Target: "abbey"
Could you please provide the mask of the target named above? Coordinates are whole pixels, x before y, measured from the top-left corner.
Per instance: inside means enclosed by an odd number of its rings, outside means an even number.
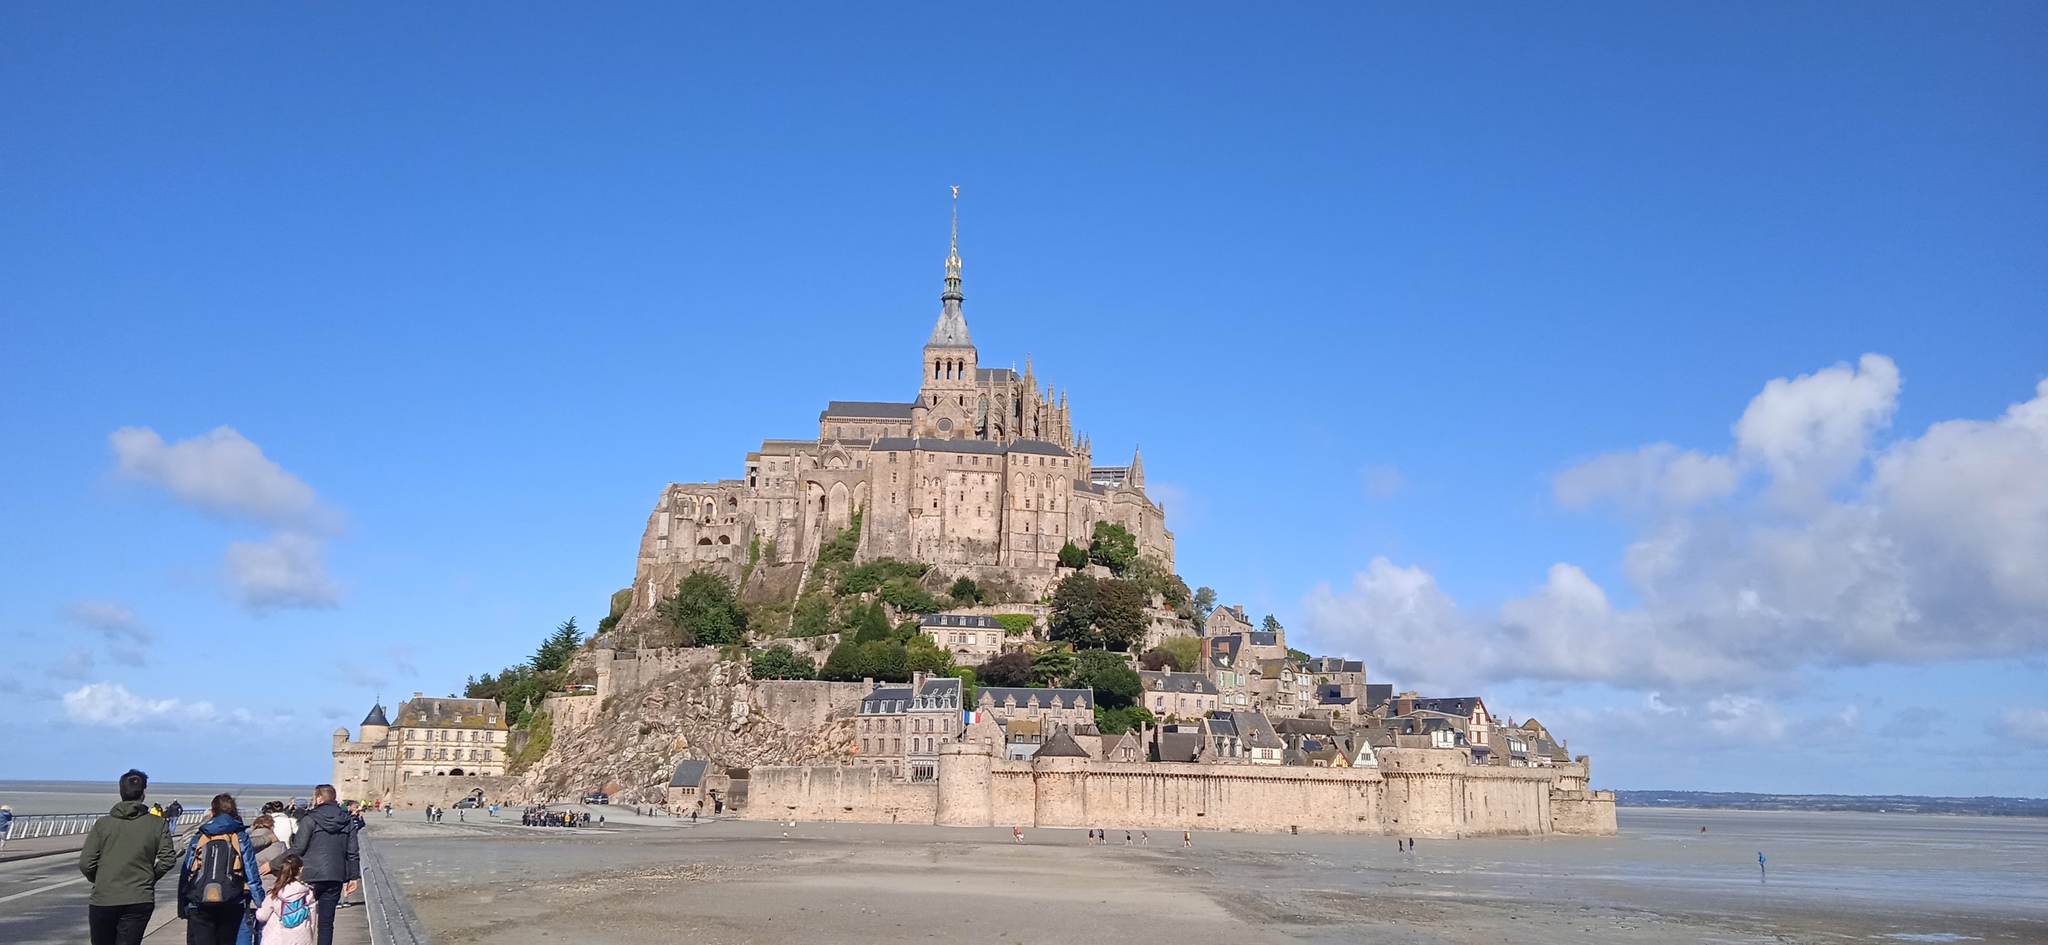
[[[1137,537],[1139,552],[1172,567],[1173,541],[1161,508],[1145,493],[1142,461],[1135,449],[1129,466],[1095,466],[1089,439],[1076,436],[1065,395],[1041,386],[1027,357],[1023,372],[982,366],[964,314],[956,212],[938,320],[923,348],[915,397],[900,401],[831,401],[820,414],[814,439],[769,439],[745,456],[740,477],[712,482],[672,483],[664,487],[642,536],[628,621],[642,617],[691,570],[714,569],[736,577],[742,564],[814,564],[820,548],[858,521],[857,561],[889,556],[926,562],[944,575],[1001,576],[1034,596],[1051,584],[1060,547],[1070,539],[1085,547],[1097,522],[1119,523]]]

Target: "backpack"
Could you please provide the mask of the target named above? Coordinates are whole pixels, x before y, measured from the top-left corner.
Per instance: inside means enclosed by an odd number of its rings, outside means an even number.
[[[188,898],[192,905],[211,905],[242,902],[247,895],[247,883],[239,835],[231,834],[200,835],[199,844],[192,858]]]
[[[310,918],[311,910],[309,905],[310,897],[302,896],[284,902],[279,914],[280,921],[285,928],[294,929],[304,924]]]

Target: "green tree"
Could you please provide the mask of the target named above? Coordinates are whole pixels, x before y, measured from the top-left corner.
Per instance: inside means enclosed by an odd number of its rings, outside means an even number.
[[[862,607],[856,607],[857,616],[854,622],[855,642],[864,644],[869,642],[888,641],[893,637],[892,626],[888,620],[886,613],[879,603]]]
[[[1083,572],[1070,575],[1055,588],[1048,617],[1050,638],[1054,641],[1072,643],[1077,647],[1099,647],[1101,640],[1094,628],[1100,606],[1098,580],[1091,575]]]
[[[1261,628],[1263,632],[1277,632],[1284,628],[1273,614],[1268,614],[1262,619]]]
[[[1148,626],[1147,601],[1145,593],[1134,583],[1113,578],[1099,582],[1094,623],[1095,633],[1105,646],[1121,651],[1126,650],[1143,640]]]
[[[575,618],[571,617],[557,627],[554,633],[545,639],[529,663],[540,672],[549,672],[565,668],[582,640],[581,633],[576,624]]]
[[[1069,539],[1063,545],[1059,550],[1057,560],[1060,567],[1078,570],[1087,566],[1089,559],[1088,553]]]
[[[1217,592],[1212,588],[1203,586],[1196,589],[1191,602],[1192,608],[1192,619],[1197,625],[1204,624],[1209,616],[1213,611],[1217,602]]]
[[[676,643],[683,646],[732,644],[741,641],[747,628],[747,616],[737,603],[732,585],[725,577],[711,572],[699,571],[683,577],[675,593],[662,600],[656,611],[671,627]]]
[[[892,682],[903,682],[911,678],[905,647],[901,644],[886,640],[859,644],[862,666],[867,671],[863,676],[871,676],[878,680]]]
[[[821,635],[832,631],[832,600],[823,594],[808,594],[797,603],[793,613],[792,635],[805,637]]]
[[[1109,569],[1112,575],[1121,576],[1137,557],[1136,539],[1123,525],[1109,522],[1096,522],[1088,552],[1090,560]]]
[[[1298,663],[1305,664],[1313,658],[1308,653],[1294,648],[1288,648],[1287,652],[1288,658],[1293,660]]]
[[[1035,654],[1032,658],[1032,678],[1031,685],[1049,687],[1061,686],[1068,680],[1075,665],[1075,654],[1065,649],[1051,649]]]
[[[1073,688],[1094,688],[1096,679],[1100,676],[1118,668],[1128,668],[1124,656],[1101,649],[1076,650],[1072,655],[1072,666],[1064,677],[1064,685]]]
[[[1129,666],[1118,661],[1116,665],[1105,668],[1095,674],[1089,686],[1094,692],[1097,704],[1114,709],[1131,706],[1140,698],[1143,689],[1141,678]]]
[[[963,706],[974,707],[978,698],[979,681],[976,669],[971,667],[955,666],[949,671],[951,675],[961,679],[963,688]]]
[[[1139,658],[1139,665],[1146,670],[1157,671],[1164,669],[1169,669],[1178,672],[1184,669],[1177,656],[1170,651],[1162,647],[1154,647],[1145,651]]]
[[[869,675],[862,660],[860,645],[849,639],[843,639],[828,655],[826,661],[816,674],[819,679],[833,681],[848,681],[857,682]]]
[[[892,581],[883,585],[878,594],[881,599],[903,611],[922,614],[934,613],[944,609],[940,602],[920,585],[909,581]]]
[[[788,644],[777,644],[767,649],[754,653],[750,660],[750,671],[755,679],[810,679],[816,673],[816,665],[810,657],[796,653]]]
[[[982,591],[971,577],[963,575],[956,579],[949,588],[948,593],[956,602],[964,604],[980,604],[983,598]]]
[[[1105,708],[1099,701],[1094,712],[1098,729],[1105,734],[1117,735],[1126,733],[1141,724],[1153,724],[1157,722],[1156,717],[1145,707],[1137,705],[1116,709]]]
[[[1176,635],[1162,640],[1158,648],[1172,655],[1176,662],[1178,671],[1197,672],[1201,666],[1201,639],[1195,636],[1185,635]]]
[[[1032,655],[1020,650],[1002,653],[991,657],[974,669],[976,677],[987,685],[999,687],[1028,687],[1036,680],[1033,673],[1034,661]]]
[[[935,675],[948,675],[953,668],[951,654],[940,647],[923,633],[919,633],[904,645],[906,669],[912,673],[920,671]]]

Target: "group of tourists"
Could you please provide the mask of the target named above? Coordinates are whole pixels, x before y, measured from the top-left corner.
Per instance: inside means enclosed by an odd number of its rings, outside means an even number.
[[[1127,829],[1124,833],[1123,843],[1127,846],[1138,845],[1149,845],[1149,833],[1141,830],[1134,833]],[[1099,829],[1091,829],[1088,833],[1088,841],[1090,845],[1107,845],[1110,841],[1108,831]],[[1021,828],[1017,829],[1018,842],[1021,842]]]
[[[593,820],[592,815],[586,812],[553,811],[544,806],[535,806],[524,809],[521,820],[522,826],[563,827],[580,827],[603,826],[604,821],[601,815]]]
[[[177,915],[186,920],[187,945],[331,945],[335,910],[343,896],[353,893],[360,881],[359,813],[342,807],[331,784],[316,786],[309,809],[272,801],[252,821],[245,823],[232,794],[217,794],[181,854],[174,839],[177,802],[168,810],[146,804],[147,775],[132,769],[118,779],[119,802],[90,829],[78,864],[92,886],[87,915],[91,945],[139,945],[154,911],[157,883],[175,868],[178,872]]]

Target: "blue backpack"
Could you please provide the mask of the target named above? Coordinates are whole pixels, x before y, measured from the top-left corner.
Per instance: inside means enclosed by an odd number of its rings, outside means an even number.
[[[311,910],[309,905],[310,897],[302,897],[285,901],[280,912],[280,920],[284,927],[295,929],[307,922],[311,914]]]

